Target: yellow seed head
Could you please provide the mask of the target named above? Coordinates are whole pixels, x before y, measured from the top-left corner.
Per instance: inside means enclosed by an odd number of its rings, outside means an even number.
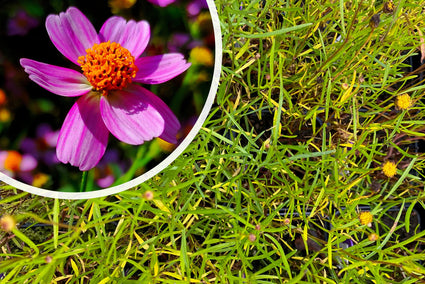
[[[412,102],[410,96],[408,94],[405,94],[398,96],[396,100],[396,105],[398,109],[402,110],[406,110],[410,108],[412,106]]]
[[[395,176],[397,168],[395,164],[395,163],[388,161],[384,163],[382,167],[382,170],[385,175],[390,178],[394,176]]]
[[[379,238],[379,236],[375,233],[371,233],[373,234],[370,234],[368,238],[370,240],[368,241],[373,241],[373,242],[378,240]]]
[[[359,218],[360,222],[362,225],[366,225],[370,227],[372,226],[373,216],[369,211],[364,211],[359,214]]]
[[[8,232],[12,231],[16,226],[16,222],[14,218],[13,217],[9,215],[4,215],[0,220],[0,228],[5,231]]]

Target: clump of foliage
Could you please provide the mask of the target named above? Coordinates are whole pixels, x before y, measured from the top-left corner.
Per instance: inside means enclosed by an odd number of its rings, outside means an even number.
[[[200,132],[184,153],[159,175],[131,190],[112,196],[88,200],[53,200],[30,195],[6,186],[2,186],[1,214],[10,213],[21,223],[14,231],[1,233],[0,273],[17,282],[64,281],[68,283],[79,283],[90,280],[94,283],[308,283],[324,282],[331,283],[414,283],[423,280],[424,213],[424,106],[423,62],[425,47],[421,26],[425,16],[420,5],[406,1],[243,1],[233,2],[216,0],[223,37],[223,67],[216,104]],[[13,232],[26,232],[30,227],[18,228],[24,222],[50,224],[54,230],[44,242],[21,239]],[[406,93],[411,103],[406,103]],[[397,103],[401,95],[403,103]]]

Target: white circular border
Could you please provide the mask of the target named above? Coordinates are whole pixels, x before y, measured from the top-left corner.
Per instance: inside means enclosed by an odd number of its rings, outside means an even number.
[[[118,193],[137,186],[161,172],[183,152],[192,141],[201,128],[207,117],[213,104],[218,87],[221,70],[222,58],[222,44],[220,24],[216,7],[213,0],[206,0],[207,2],[212,21],[215,39],[215,62],[212,81],[209,93],[206,101],[201,113],[198,118],[195,124],[189,133],[176,149],[161,162],[152,169],[138,177],[128,182],[112,187],[95,191],[87,192],[61,192],[49,190],[32,186],[16,180],[0,172],[0,180],[18,189],[34,194],[46,197],[62,199],[87,199],[101,197]]]

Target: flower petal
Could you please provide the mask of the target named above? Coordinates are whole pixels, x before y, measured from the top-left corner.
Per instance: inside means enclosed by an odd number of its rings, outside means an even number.
[[[107,96],[102,96],[100,103],[101,114],[106,126],[112,134],[120,140],[128,144],[139,145],[155,137],[159,137],[164,136],[167,141],[175,141],[177,132],[180,128],[180,124],[175,116],[165,103],[154,94],[140,86],[134,84],[124,90],[109,93]]]
[[[99,33],[100,41],[107,41],[116,42],[128,50],[136,59],[142,54],[146,47],[149,41],[150,37],[150,30],[149,23],[145,21],[136,22],[133,20],[127,21],[121,17],[113,16],[106,21],[103,25]]]
[[[91,23],[80,10],[74,7],[70,7],[67,11],[58,15],[49,15],[46,20],[46,28],[52,42],[59,51],[67,58],[71,61],[77,64],[78,57],[86,54],[86,49],[91,48],[95,43],[99,43],[99,39],[95,29]]]
[[[92,87],[84,75],[74,70],[56,66],[24,58],[19,61],[24,68],[26,73],[28,73],[30,79],[42,87],[51,92],[58,95],[71,97],[72,96],[79,96],[88,93],[92,88]]]
[[[26,154],[22,156],[22,160],[20,165],[20,169],[19,170],[23,172],[30,171],[31,171],[37,167],[37,160],[32,156],[28,154]]]
[[[86,171],[96,166],[104,154],[107,145],[109,133],[102,120],[99,109],[99,96],[94,93],[90,93],[81,97],[73,106],[67,115],[60,131],[56,150],[58,158],[62,163],[69,163],[74,166],[78,166],[81,171]]]
[[[177,0],[147,0],[151,3],[157,5],[161,7],[164,7],[176,1]]]
[[[157,84],[165,82],[177,76],[185,71],[189,68],[191,64],[187,62],[182,54],[176,53],[170,53],[166,54],[153,56],[141,57],[137,59],[135,63],[139,70],[136,75],[133,81],[147,84]]]

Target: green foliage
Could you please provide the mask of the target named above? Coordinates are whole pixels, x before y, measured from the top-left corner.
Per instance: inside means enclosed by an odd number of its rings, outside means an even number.
[[[419,4],[397,0],[393,13],[383,13],[383,1],[228,1],[216,0],[223,37],[223,69],[217,96],[217,102],[200,132],[181,156],[159,175],[131,190],[112,196],[88,200],[53,200],[19,192],[7,186],[1,186],[0,214],[11,213],[22,223],[50,224],[53,229],[45,240],[34,239],[30,242],[10,233],[1,232],[0,272],[6,273],[5,283],[192,283],[414,283],[424,279],[423,252],[425,228],[420,229],[420,213],[425,210],[423,183],[424,156],[417,143],[424,137],[423,73],[411,67],[409,58],[421,56],[420,24],[425,20]],[[408,110],[400,110],[394,105],[399,94],[409,94],[414,102]],[[397,173],[392,179],[384,176],[381,166],[387,159],[397,163]],[[367,210],[374,216],[371,226],[359,224],[359,212]],[[379,13],[381,21],[370,24],[371,17]],[[31,227],[20,227],[19,231],[26,235]]]

